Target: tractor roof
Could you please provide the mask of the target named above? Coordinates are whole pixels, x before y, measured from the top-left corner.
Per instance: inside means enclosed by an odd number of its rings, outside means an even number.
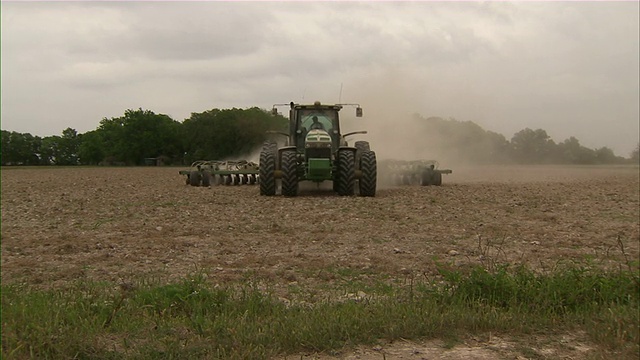
[[[336,110],[338,111],[342,109],[342,105],[338,104],[330,104],[332,105],[326,104],[322,104],[318,101],[317,101],[312,104],[293,104],[292,107],[297,110],[304,109],[331,109]]]

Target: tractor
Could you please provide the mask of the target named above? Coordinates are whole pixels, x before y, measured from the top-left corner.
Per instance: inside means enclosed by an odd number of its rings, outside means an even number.
[[[278,179],[280,183],[281,194],[288,197],[298,196],[300,181],[311,181],[319,184],[325,181],[332,181],[334,191],[341,196],[355,195],[357,185],[359,196],[374,197],[376,192],[377,172],[376,155],[367,141],[356,141],[352,147],[348,145],[346,138],[352,135],[368,133],[364,131],[358,131],[342,134],[340,127],[339,111],[345,106],[356,106],[356,117],[362,117],[362,108],[357,104],[322,104],[318,101],[306,105],[291,103],[273,105],[272,115],[278,115],[277,106],[289,106],[289,132],[272,132],[283,136],[287,139],[281,148],[273,141],[265,142],[260,154],[259,167],[259,186],[261,195],[272,196],[276,194]]]

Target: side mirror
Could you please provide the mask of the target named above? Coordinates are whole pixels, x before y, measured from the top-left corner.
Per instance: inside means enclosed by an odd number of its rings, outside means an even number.
[[[362,117],[363,115],[363,111],[361,107],[357,107],[356,110],[356,117]]]
[[[271,113],[273,116],[277,116],[278,114],[277,108],[273,107],[275,108],[272,108]]]

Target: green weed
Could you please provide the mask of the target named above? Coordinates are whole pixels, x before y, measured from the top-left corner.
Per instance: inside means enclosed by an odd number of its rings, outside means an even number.
[[[212,287],[204,276],[194,275],[176,283],[160,284],[150,281],[119,285],[81,281],[73,288],[65,290],[33,290],[23,286],[2,284],[2,358],[168,359],[173,358],[239,359],[267,359],[279,354],[291,354],[306,351],[335,351],[349,345],[375,343],[380,339],[396,340],[401,339],[435,338],[444,339],[446,348],[454,346],[464,334],[484,332],[522,334],[582,328],[605,354],[616,353],[622,357],[637,354],[640,337],[637,326],[639,297],[638,274],[630,270],[609,272],[577,267],[558,269],[550,273],[540,274],[526,268],[501,265],[491,269],[477,267],[464,272],[440,266],[442,282],[393,283],[366,284],[367,297],[318,297],[315,303],[284,303],[263,287],[251,282],[242,286]],[[358,272],[335,269],[342,277],[357,276]],[[360,291],[363,284],[354,281],[353,293]],[[523,347],[522,351],[532,356],[537,355]]]

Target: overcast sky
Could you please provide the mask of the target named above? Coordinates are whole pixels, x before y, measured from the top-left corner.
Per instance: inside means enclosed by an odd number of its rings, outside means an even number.
[[[610,147],[617,155],[628,156],[639,142],[639,2],[180,2],[1,2],[1,129],[43,136],[58,135],[69,126],[81,133],[96,129],[101,119],[123,116],[125,109],[147,109],[183,121],[192,113],[217,108],[271,107],[274,103],[303,102],[358,102],[365,108],[361,128],[366,128],[367,118],[375,118],[402,126],[407,116],[414,113],[474,122],[509,139],[523,128],[544,129],[557,143],[573,135],[589,148]]]

